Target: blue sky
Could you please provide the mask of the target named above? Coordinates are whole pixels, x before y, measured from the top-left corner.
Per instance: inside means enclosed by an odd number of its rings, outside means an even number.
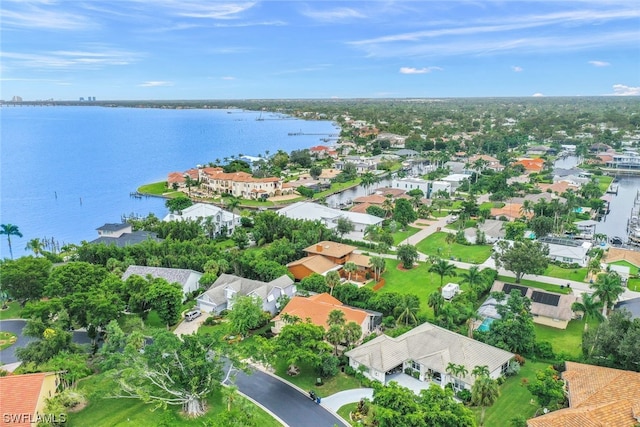
[[[94,95],[99,100],[172,99],[446,97],[640,95],[640,1],[623,0],[530,2],[518,1],[272,1],[234,2],[195,0],[59,0],[21,1],[1,0],[1,54],[0,58],[1,98],[73,100]]]

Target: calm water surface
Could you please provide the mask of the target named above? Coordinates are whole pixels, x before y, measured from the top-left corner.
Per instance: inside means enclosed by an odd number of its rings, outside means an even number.
[[[122,215],[166,215],[164,200],[153,198],[134,199],[129,194],[143,184],[165,180],[168,172],[184,170],[233,155],[264,155],[267,150],[272,154],[281,149],[287,152],[320,144],[322,138],[339,131],[331,122],[295,120],[278,115],[236,110],[187,110],[86,107],[4,107],[0,109],[0,223],[17,225],[24,237],[12,237],[14,257],[29,254],[24,248],[29,240],[35,238],[53,238],[60,243],[76,243],[97,238],[96,228],[106,223],[120,221]],[[0,257],[9,257],[6,235],[0,237]],[[315,134],[289,136],[289,132]]]

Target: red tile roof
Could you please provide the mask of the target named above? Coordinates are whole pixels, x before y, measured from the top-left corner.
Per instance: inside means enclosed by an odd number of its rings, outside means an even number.
[[[303,320],[310,319],[313,324],[321,326],[328,330],[327,320],[330,312],[337,309],[343,312],[347,323],[352,321],[361,326],[368,315],[365,311],[345,306],[338,300],[327,293],[323,293],[306,298],[297,296],[293,297],[274,320],[279,320],[281,315],[286,314],[299,317]]]
[[[15,426],[31,426],[27,414],[35,415],[43,383],[47,373],[32,373],[34,374],[14,375],[0,377],[0,412],[3,416],[0,425]],[[5,414],[13,415],[23,417],[24,422],[15,422],[7,423],[4,418]]]

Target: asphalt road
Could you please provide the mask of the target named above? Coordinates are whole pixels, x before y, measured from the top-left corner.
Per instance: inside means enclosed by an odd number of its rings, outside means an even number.
[[[31,341],[35,340],[35,338],[27,337],[23,336],[22,330],[26,324],[26,320],[2,320],[0,323],[0,331],[10,332],[16,334],[18,338],[15,344],[5,349],[0,351],[0,365],[8,364],[18,362],[15,352],[17,348],[25,347]],[[75,331],[73,334],[73,342],[80,344],[89,344],[92,342],[88,337],[86,332],[82,331]]]
[[[238,371],[235,382],[239,391],[257,401],[276,415],[291,427],[332,427],[337,426],[346,427],[347,425],[329,411],[314,402],[305,394],[277,379],[258,370],[254,370],[251,376]],[[322,397],[321,389],[316,391]]]

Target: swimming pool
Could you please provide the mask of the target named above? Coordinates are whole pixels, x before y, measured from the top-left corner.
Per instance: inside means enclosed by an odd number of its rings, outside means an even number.
[[[490,318],[485,318],[482,323],[477,329],[478,331],[485,332],[489,330],[492,322],[496,319]]]

